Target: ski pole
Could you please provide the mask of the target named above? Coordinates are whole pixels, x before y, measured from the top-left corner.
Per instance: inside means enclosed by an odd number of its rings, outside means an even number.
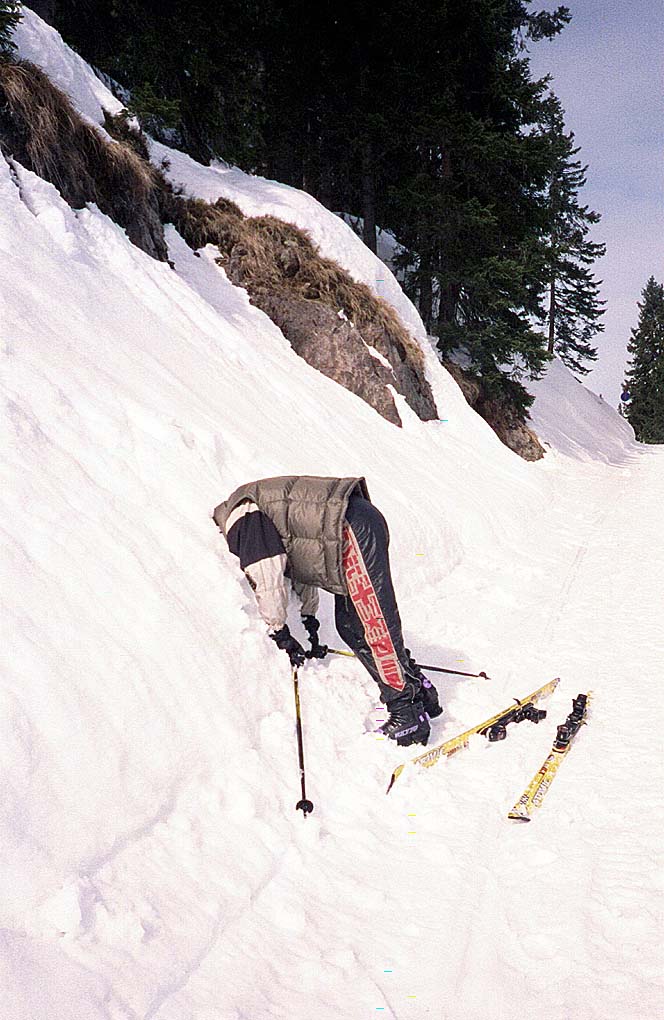
[[[298,670],[295,665],[292,670],[293,674],[294,693],[296,714],[296,725],[298,749],[299,768],[300,774],[302,798],[296,805],[296,810],[302,810],[305,817],[314,810],[314,806],[312,802],[306,798],[305,779],[305,772],[302,728],[300,706],[298,674]]]
[[[492,679],[483,671],[476,674],[439,667],[424,665],[416,662],[417,668],[429,671],[438,672],[471,677],[478,677],[486,679]],[[354,653],[348,651],[328,648],[328,653],[354,657]]]
[[[492,679],[483,671],[476,674],[446,668],[438,667],[416,663],[417,667],[422,670],[445,673],[470,677],[478,677],[486,679]]]

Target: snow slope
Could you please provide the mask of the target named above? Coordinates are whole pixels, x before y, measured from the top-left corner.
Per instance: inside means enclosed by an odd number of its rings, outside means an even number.
[[[455,1020],[528,1016],[535,1020],[657,1017],[663,997],[659,956],[661,771],[656,752],[661,721],[656,679],[664,645],[658,598],[664,575],[658,508],[664,496],[664,452],[635,445],[623,421],[555,364],[539,387],[534,421],[553,449],[541,464],[526,464],[502,446],[431,354],[427,367],[443,421],[421,423],[401,401],[401,431],[297,357],[275,326],[226,280],[209,251],[196,258],[171,229],[168,240],[175,271],[150,259],[93,207],[73,213],[50,185],[0,159],[2,397],[0,757],[4,796],[0,799],[0,1020],[256,1020],[385,1016]],[[383,793],[391,770],[409,755],[372,734],[376,692],[357,663],[339,656],[307,666],[301,681],[309,791],[317,809],[306,821],[293,808],[299,794],[290,675],[284,656],[265,637],[251,596],[208,514],[238,482],[267,474],[366,474],[371,493],[391,524],[393,572],[406,634],[420,660],[491,673],[492,681],[441,679],[446,714],[434,725],[437,740],[456,733],[557,674],[563,676],[545,724],[515,727],[504,745],[476,740],[465,753],[426,772],[407,771],[388,798]],[[233,197],[246,211],[273,212],[310,229],[321,249],[370,284],[381,267],[344,223],[295,190],[169,153],[172,174],[196,194]],[[593,712],[536,821],[511,828],[504,815],[543,758],[574,694],[593,687]],[[17,36],[23,54],[41,64],[92,120],[115,101],[51,30],[28,11]],[[391,283],[391,297],[418,337],[424,337],[413,308]],[[335,643],[330,598],[323,598],[323,639]]]
[[[598,461],[619,466],[635,450],[634,433],[629,423],[598,395],[586,389],[566,368],[557,357],[549,367],[543,380],[529,382],[529,388],[536,398],[532,411],[533,426],[545,444],[568,457],[587,462]]]

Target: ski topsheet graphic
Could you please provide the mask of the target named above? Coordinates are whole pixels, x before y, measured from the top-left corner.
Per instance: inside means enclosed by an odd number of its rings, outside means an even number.
[[[506,735],[506,726],[512,722],[517,723],[527,719],[538,723],[547,713],[534,707],[536,703],[551,694],[560,682],[556,677],[523,699],[515,699],[515,704],[495,714],[494,716],[414,758],[411,763],[427,767],[433,766],[443,757],[449,757],[468,745],[471,735],[484,734],[492,741],[503,739]],[[392,774],[387,791],[388,793],[408,763],[398,765]]]
[[[525,822],[531,821],[532,812],[540,806],[573,742],[582,725],[586,722],[588,704],[591,694],[580,694],[574,699],[572,711],[562,725],[558,726],[557,734],[550,753],[521,796],[508,815],[510,819]]]

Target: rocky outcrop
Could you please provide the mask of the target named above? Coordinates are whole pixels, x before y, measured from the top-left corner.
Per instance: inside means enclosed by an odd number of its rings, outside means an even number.
[[[394,372],[371,354],[359,331],[347,320],[320,302],[310,300],[291,294],[265,291],[251,300],[263,310],[282,331],[297,354],[322,373],[358,395],[390,422],[401,426],[401,420],[388,385],[395,385]]]
[[[463,369],[454,362],[446,360],[444,366],[457,382],[470,406],[484,418],[505,445],[527,461],[535,461],[541,459],[545,452],[536,435],[526,424],[515,407],[510,401],[507,395],[490,395],[482,379]]]
[[[22,61],[0,61],[0,145],[3,152],[54,185],[73,209],[93,203],[126,231],[130,240],[153,258],[168,261],[163,225],[172,221],[193,251],[213,243],[230,281],[246,289],[252,302],[274,320],[299,355],[319,371],[358,395],[392,424],[402,425],[391,389],[401,394],[421,420],[437,418],[434,399],[425,376],[423,354],[392,307],[330,259],[324,258],[304,231],[270,216],[246,217],[233,202],[221,198],[213,204],[179,195],[151,163],[145,138],[123,115],[105,118],[106,134],[81,118],[66,95],[35,65]]]
[[[190,246],[195,249],[210,243],[219,247],[219,261],[231,282],[246,289],[252,303],[265,312],[279,327],[297,353],[311,365],[362,398],[390,422],[401,426],[401,420],[389,386],[401,394],[413,410],[423,421],[437,418],[437,410],[425,375],[423,354],[392,308],[363,284],[353,280],[339,265],[320,255],[305,231],[269,216],[246,218],[234,204],[223,198],[213,205],[171,193],[163,196],[164,216],[172,221]]]

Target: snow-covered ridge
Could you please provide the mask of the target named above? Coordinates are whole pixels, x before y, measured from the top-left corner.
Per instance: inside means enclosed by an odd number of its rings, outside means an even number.
[[[561,454],[587,462],[598,461],[616,464],[624,463],[636,447],[633,428],[619,413],[600,396],[585,388],[556,357],[549,368],[543,381],[530,382],[529,388],[536,396],[532,411],[533,427],[544,443]]]
[[[664,569],[656,550],[663,476],[655,450],[644,455],[600,408],[612,460],[589,456],[597,434],[573,429],[592,418],[591,395],[557,367],[552,389],[566,398],[563,423],[542,382],[542,424],[578,444],[533,466],[514,456],[470,409],[432,354],[429,370],[443,421],[422,423],[404,406],[402,431],[298,358],[275,326],[227,281],[208,250],[197,259],[171,228],[167,240],[176,271],[148,257],[94,207],[73,212],[52,186],[0,158],[1,343],[0,640],[0,844],[0,1020],[256,1020],[370,1017],[512,1018],[599,1020],[656,1016],[659,1000],[656,865],[659,838],[650,823],[662,801],[644,758],[655,756],[657,654],[662,622],[652,614]],[[522,724],[503,746],[478,743],[446,766],[407,778],[385,799],[386,778],[402,755],[372,735],[375,690],[354,661],[335,657],[307,666],[300,678],[310,794],[317,810],[306,822],[293,810],[299,791],[290,675],[282,654],[265,637],[251,595],[209,518],[210,510],[242,480],[285,473],[362,474],[390,524],[392,564],[405,632],[419,659],[492,675],[493,681],[440,680],[445,711],[435,733],[450,736],[560,672],[546,727]],[[312,200],[282,186],[177,161],[192,190],[229,182],[262,212],[295,207],[323,250],[369,282],[375,259]],[[594,686],[596,707],[537,821],[528,829],[508,830],[504,815],[550,745],[551,731],[582,686]],[[93,120],[104,86],[28,11],[17,36],[23,55],[41,64]],[[335,644],[330,599],[322,600],[322,640]]]
[[[15,31],[14,38],[20,57],[36,64],[71,98],[78,111],[91,122],[100,125],[104,123],[104,110],[111,114],[119,113],[123,106],[105,86],[81,57],[64,44],[58,32],[46,23],[27,7],[23,7],[22,18]]]

